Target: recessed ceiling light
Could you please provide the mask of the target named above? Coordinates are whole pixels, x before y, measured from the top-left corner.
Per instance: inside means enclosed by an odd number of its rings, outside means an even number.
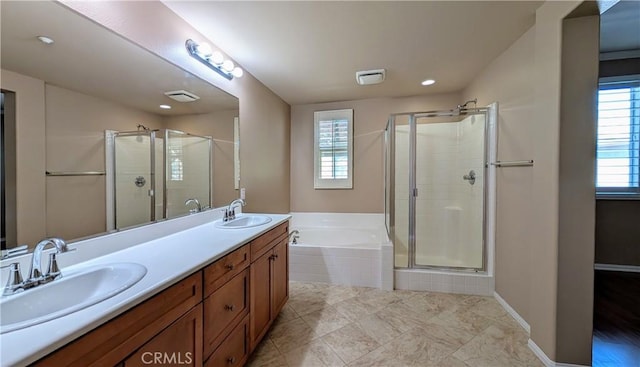
[[[43,43],[49,45],[54,43],[54,40],[52,38],[45,36],[40,35],[42,36],[37,36],[37,39],[41,41]]]
[[[162,109],[168,109],[166,110],[173,108],[170,105],[162,104],[159,107]]]
[[[421,84],[424,86],[426,86],[431,85],[435,83],[435,80],[431,79],[426,79],[428,80],[424,80]]]

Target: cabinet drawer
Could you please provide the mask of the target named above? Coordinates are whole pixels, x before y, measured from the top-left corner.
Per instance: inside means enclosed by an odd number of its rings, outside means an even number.
[[[199,271],[141,304],[45,357],[34,364],[36,366],[75,366],[84,367],[94,365],[111,366],[116,365],[189,310],[202,301],[202,272]]]
[[[247,360],[249,350],[248,335],[248,315],[242,321],[223,342],[205,363],[205,367],[225,367],[242,366]]]
[[[279,241],[283,238],[288,236],[289,221],[286,221],[275,228],[255,239],[250,243],[251,249],[251,261],[253,262],[269,250],[275,244],[274,241]]]
[[[220,259],[211,265],[205,268],[204,273],[204,297],[208,296],[236,275],[243,271],[250,263],[249,252],[250,245],[245,245]]]
[[[249,275],[251,271],[247,268],[204,300],[204,320],[205,358],[216,348],[229,333],[249,312]]]

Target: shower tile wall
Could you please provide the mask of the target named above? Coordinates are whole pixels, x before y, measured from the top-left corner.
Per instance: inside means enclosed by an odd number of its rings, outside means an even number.
[[[150,148],[150,140],[148,136],[123,136],[116,139],[116,180],[115,185],[117,214],[116,223],[116,228],[122,228],[148,222],[150,219],[150,199],[148,191],[151,187]],[[142,176],[146,181],[143,187],[136,186],[135,181],[137,176]]]
[[[471,116],[460,122],[423,124],[417,124],[416,171],[416,182],[419,195],[416,200],[416,263],[422,265],[474,267],[482,268],[482,221],[484,142],[484,116]],[[396,131],[395,204],[396,226],[396,266],[407,266],[406,251],[408,243],[408,188],[409,154],[408,149],[409,141],[408,126],[397,126]],[[476,171],[476,181],[473,186],[461,178],[471,170]]]

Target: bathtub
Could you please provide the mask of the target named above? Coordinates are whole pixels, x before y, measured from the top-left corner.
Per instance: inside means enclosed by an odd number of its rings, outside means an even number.
[[[296,281],[310,281],[344,285],[372,287],[391,290],[393,286],[393,250],[391,242],[387,238],[383,214],[337,213],[291,213],[290,231],[299,230],[299,238],[296,243],[289,243],[289,263],[290,279]]]

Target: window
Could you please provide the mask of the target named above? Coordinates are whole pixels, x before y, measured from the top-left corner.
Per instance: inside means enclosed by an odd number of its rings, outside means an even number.
[[[598,96],[597,151],[597,170],[596,183],[598,196],[627,196],[640,197],[640,76],[632,79],[628,77],[624,80],[601,79]]]
[[[353,109],[342,109],[344,110],[320,111],[315,111],[314,116],[314,188],[319,189],[348,189],[352,188],[352,172],[353,162],[352,153]]]
[[[169,174],[169,181],[183,181],[183,155],[182,138],[172,138],[168,140],[167,149],[168,147]]]

